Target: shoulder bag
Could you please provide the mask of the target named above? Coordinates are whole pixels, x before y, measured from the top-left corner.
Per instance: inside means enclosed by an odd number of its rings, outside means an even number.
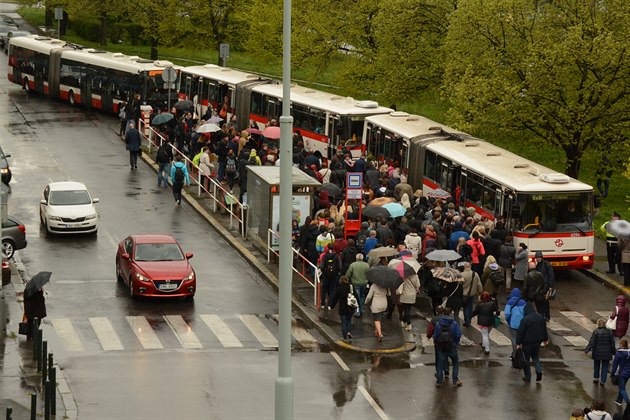
[[[606,322],[606,328],[610,330],[616,330],[617,320],[618,316],[618,308],[619,307],[615,306],[615,317],[611,319],[612,318],[608,318],[608,319]]]
[[[356,297],[353,292],[353,288],[351,283],[350,285],[350,291],[347,296],[347,305],[351,308],[356,308],[358,307],[358,303]]]

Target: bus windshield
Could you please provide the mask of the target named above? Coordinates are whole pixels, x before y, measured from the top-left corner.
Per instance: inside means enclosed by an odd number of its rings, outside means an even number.
[[[563,192],[559,193],[536,193],[530,194],[518,193],[517,203],[518,221],[521,229],[538,229],[544,231],[566,230],[567,231],[591,229],[592,219],[591,203],[592,199],[592,192]]]

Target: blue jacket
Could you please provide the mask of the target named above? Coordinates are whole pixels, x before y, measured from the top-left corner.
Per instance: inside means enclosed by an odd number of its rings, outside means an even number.
[[[141,137],[139,131],[135,128],[129,128],[126,133],[125,138],[126,145],[126,149],[130,151],[137,151],[141,149]]]
[[[171,167],[171,180],[175,183],[175,176],[176,168],[180,166],[183,170],[185,179],[185,184],[190,185],[190,179],[188,171],[186,165],[182,162],[175,162]]]
[[[378,239],[376,238],[368,237],[365,242],[364,247],[364,254],[367,256],[368,253],[378,245]]]
[[[524,308],[526,303],[525,299],[521,298],[521,292],[518,288],[514,288],[511,292],[510,296],[506,304],[504,311],[505,317],[508,324],[510,328],[514,329],[518,329],[524,316]]]
[[[626,379],[630,378],[630,349],[619,349],[616,353],[613,362],[612,371],[613,375],[615,374],[621,377]]]
[[[435,330],[433,335],[433,339],[436,340],[439,336],[442,328],[450,328],[453,342],[456,347],[459,343],[461,338],[461,330],[458,323],[450,315],[448,316],[442,316],[439,320],[435,327]]]
[[[449,242],[449,249],[454,250],[456,249],[458,242],[458,241],[460,237],[464,237],[467,241],[471,239],[469,234],[466,232],[462,230],[457,230],[459,231],[455,231],[450,235]]]

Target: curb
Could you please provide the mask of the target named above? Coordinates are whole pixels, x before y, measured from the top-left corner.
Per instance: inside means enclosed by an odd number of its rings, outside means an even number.
[[[625,286],[605,275],[599,271],[594,269],[589,269],[587,270],[580,270],[581,272],[595,280],[602,282],[608,288],[616,291],[617,293],[622,294],[630,301],[630,287]]]

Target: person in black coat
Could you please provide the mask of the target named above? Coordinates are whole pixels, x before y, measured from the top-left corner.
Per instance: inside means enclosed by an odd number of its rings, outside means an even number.
[[[490,351],[490,346],[489,335],[494,325],[495,315],[499,315],[498,307],[496,302],[488,292],[485,291],[480,294],[480,301],[474,309],[472,315],[473,317],[477,315],[477,323],[480,328],[482,335],[482,341],[481,345],[486,355],[488,355]]]
[[[45,301],[45,297],[42,289],[39,289],[38,291],[31,295],[27,297],[25,294],[24,299],[24,314],[27,320],[28,327],[26,336],[29,341],[32,337],[32,333],[34,328],[34,318],[36,318],[40,321],[47,316],[46,309]]]
[[[546,296],[549,290],[553,288],[555,280],[553,268],[549,262],[545,260],[541,251],[536,251],[535,256],[536,266],[536,270],[542,274],[544,282],[543,293]],[[538,308],[539,312],[541,312],[547,321],[550,319],[550,308],[549,301],[546,297],[542,302],[541,308]]]
[[[347,297],[351,290],[358,302],[358,297],[349,280],[345,276],[341,276],[339,280],[339,284],[336,288],[332,299],[330,303],[330,307],[333,308],[339,303],[339,314],[341,321],[342,335],[343,341],[352,339],[351,328],[352,316],[357,308],[347,305]]]
[[[548,333],[545,318],[535,310],[535,309],[530,301],[525,305],[524,312],[524,316],[518,329],[516,343],[518,348],[522,348],[524,357],[524,374],[523,381],[527,382],[531,382],[531,376],[530,359],[534,362],[536,373],[536,382],[542,381],[542,369],[539,358],[539,354],[541,343],[548,342]]]
[[[588,344],[584,350],[586,354],[591,353],[594,365],[593,383],[598,383],[603,386],[605,384],[607,377],[609,365],[616,351],[614,337],[612,331],[606,328],[606,320],[601,318],[597,320],[597,329],[594,330]]]
[[[126,132],[125,137],[126,148],[129,152],[129,159],[131,170],[137,169],[137,161],[139,152],[141,148],[141,139],[139,131],[135,127],[135,123],[130,123]]]

